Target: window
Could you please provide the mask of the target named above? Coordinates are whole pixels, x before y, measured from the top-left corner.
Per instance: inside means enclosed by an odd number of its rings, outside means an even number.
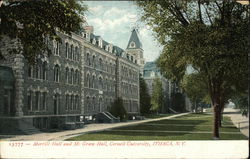
[[[59,42],[55,41],[54,40],[53,45],[54,55],[59,55]]]
[[[87,97],[86,102],[86,109],[87,113],[89,110],[90,100],[89,102],[89,97]]]
[[[103,88],[103,84],[102,79],[103,78],[99,77],[99,89],[102,90]]]
[[[42,67],[42,72],[41,70],[42,74],[42,79],[45,80],[47,79],[47,74],[46,76],[47,72],[47,62],[43,62]]]
[[[66,95],[65,108],[67,110],[69,110],[69,95],[67,93]]]
[[[27,95],[28,101],[28,110],[32,110],[32,91],[29,91]]]
[[[93,57],[92,62],[94,68],[95,66],[95,55],[93,55]]]
[[[74,84],[74,69],[72,67],[71,71],[70,82],[70,84]]]
[[[73,60],[78,61],[79,59],[78,47],[75,47],[75,59]]]
[[[95,88],[95,75],[93,75],[92,78],[92,88]]]
[[[48,93],[44,92],[42,93],[41,94],[41,100],[40,109],[42,110],[46,110],[46,100],[47,96],[46,98],[47,94]]]
[[[69,55],[69,59],[72,59],[73,55],[73,45],[71,45],[70,48]]]
[[[87,53],[87,57],[86,60],[88,61],[86,61],[89,67],[91,64],[90,55],[91,54]]]
[[[103,59],[99,58],[99,68],[102,69],[103,67],[102,60]]]
[[[65,49],[66,53],[66,58],[68,58],[69,49],[69,45],[66,41],[66,51]]]
[[[90,75],[88,73],[86,76],[86,80],[85,84],[87,84],[84,86],[89,87],[90,81]]]
[[[60,70],[59,65],[55,65],[54,70],[54,80],[55,82],[59,82]]]
[[[78,70],[76,70],[75,73],[74,84],[78,84]]]
[[[69,81],[69,69],[70,68],[66,67],[66,82],[68,85]]]
[[[35,92],[35,101],[33,109],[34,107],[34,109],[32,110],[37,111],[39,110],[40,96],[40,92],[36,91],[38,92]]]
[[[71,108],[69,109],[73,110],[74,108],[73,109],[74,103],[74,95],[71,95]]]
[[[95,97],[92,97],[92,106],[93,104],[92,109],[94,112],[95,108]]]

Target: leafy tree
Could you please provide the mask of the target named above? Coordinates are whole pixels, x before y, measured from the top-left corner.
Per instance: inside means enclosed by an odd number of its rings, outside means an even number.
[[[247,79],[247,53],[249,49],[249,39],[250,32],[247,6],[244,6],[233,1],[221,0],[223,1],[216,0],[212,1],[204,0],[189,1],[185,0],[181,1],[174,0],[166,1],[159,1],[154,0],[150,1],[137,1],[138,7],[139,5],[143,12],[142,20],[152,27],[158,40],[164,47],[163,51],[158,60],[158,64],[164,74],[174,80],[179,81],[183,79],[187,65],[190,65],[199,73],[205,76],[208,91],[214,111],[214,127],[213,134],[214,138],[219,138],[219,127],[220,115],[223,110],[226,99],[232,89],[235,93],[242,90],[238,87],[241,83],[245,83]]]
[[[151,98],[148,91],[147,85],[144,79],[140,76],[140,80],[139,78],[140,82],[140,111],[142,115],[148,114],[150,113],[151,103]]]
[[[124,120],[128,119],[127,118],[127,113],[123,105],[123,102],[121,98],[117,98],[112,105],[109,112],[116,117],[119,117],[121,121]]]
[[[181,83],[181,86],[186,94],[194,105],[195,109],[195,112],[197,112],[197,104],[202,101],[206,96],[208,93],[207,86],[206,88],[206,83],[200,74],[196,73],[191,73],[193,74],[188,74],[184,75],[183,79]]]
[[[184,112],[186,111],[185,104],[185,98],[183,94],[178,92],[172,94],[171,105],[172,109],[178,112]]]
[[[155,78],[153,84],[153,88],[151,100],[151,110],[154,112],[160,113],[158,112],[161,110],[164,103],[164,98],[162,84],[159,78]]]
[[[17,49],[13,49],[9,51],[9,55],[11,53],[23,54],[24,56],[29,62],[34,63],[37,56],[46,52],[50,52],[44,40],[45,37],[47,37],[51,40],[55,40],[60,41],[57,31],[64,32],[71,35],[71,32],[76,32],[80,30],[80,23],[85,21],[79,15],[83,15],[87,8],[82,3],[82,5],[74,0],[7,0],[1,4],[0,9],[0,41],[6,36],[12,39],[18,39],[20,45]],[[0,58],[3,59],[4,57],[0,51]]]

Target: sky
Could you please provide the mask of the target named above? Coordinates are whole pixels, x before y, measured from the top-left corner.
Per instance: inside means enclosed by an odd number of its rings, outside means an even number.
[[[158,44],[153,35],[151,28],[139,20],[140,18],[140,9],[131,1],[86,1],[84,2],[88,7],[88,12],[86,13],[87,23],[94,27],[94,34],[102,37],[106,41],[122,48],[122,49],[126,49],[131,33],[133,27],[138,27],[139,33],[139,37],[143,46],[144,53],[144,57],[147,62],[156,60],[162,50],[162,46]]]

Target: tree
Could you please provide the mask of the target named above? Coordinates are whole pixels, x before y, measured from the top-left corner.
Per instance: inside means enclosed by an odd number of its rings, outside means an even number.
[[[172,97],[171,105],[172,109],[178,112],[184,112],[186,111],[185,104],[185,98],[183,94],[179,92],[176,92],[171,95]]]
[[[213,134],[214,138],[219,138],[219,126],[220,116],[225,104],[227,93],[233,90],[239,92],[238,86],[242,83],[246,82],[247,78],[247,53],[249,49],[249,37],[250,33],[247,6],[243,6],[233,1],[229,1],[225,0],[221,1],[217,0],[213,1],[204,0],[188,1],[179,1],[175,0],[165,1],[154,1],[137,1],[138,7],[139,5],[143,12],[142,20],[152,27],[158,40],[164,47],[163,51],[158,60],[161,71],[167,76],[178,81],[182,80],[187,66],[190,65],[199,73],[203,75],[206,80],[208,91],[214,111],[214,125]],[[181,4],[177,2],[182,2]]]
[[[186,94],[194,105],[195,109],[196,114],[197,112],[197,104],[202,101],[206,96],[208,93],[207,86],[206,88],[206,83],[200,74],[196,73],[191,73],[193,74],[188,74],[184,75],[182,82],[181,81],[181,86]]]
[[[127,113],[123,105],[123,102],[121,98],[117,98],[112,105],[109,112],[116,117],[119,117],[121,121],[124,120],[128,119],[127,118]]]
[[[9,54],[13,53],[22,54],[29,62],[34,63],[38,55],[46,52],[50,53],[51,52],[45,42],[44,38],[46,37],[52,40],[60,41],[60,37],[57,35],[57,31],[64,32],[71,35],[71,32],[76,32],[80,30],[80,23],[85,21],[79,15],[83,15],[87,8],[74,0],[35,0],[37,1],[29,0],[8,0],[0,6],[0,41],[6,36],[12,39],[17,39],[21,45],[16,49],[9,50]],[[0,58],[3,59],[4,57],[0,51]]]
[[[159,78],[155,78],[153,84],[153,88],[151,100],[151,106],[152,104],[151,109],[154,112],[160,113],[159,112],[161,109],[164,103],[164,98],[162,84]]]
[[[140,82],[140,111],[142,115],[148,114],[150,113],[151,103],[151,98],[148,91],[147,85],[144,79],[140,76],[140,80],[139,78]]]

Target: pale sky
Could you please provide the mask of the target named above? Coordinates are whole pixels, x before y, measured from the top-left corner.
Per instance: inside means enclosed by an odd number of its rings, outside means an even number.
[[[138,7],[133,3],[135,2],[127,1],[87,1],[83,2],[88,6],[89,11],[86,15],[88,24],[94,26],[94,35],[99,35],[106,41],[122,48],[122,49],[126,49],[131,32],[133,27],[138,26],[139,30],[139,37],[143,46],[144,53],[144,57],[146,61],[154,61],[159,55],[162,48],[154,39],[152,32],[149,26],[146,25],[139,21],[140,16],[139,14],[140,12]]]

